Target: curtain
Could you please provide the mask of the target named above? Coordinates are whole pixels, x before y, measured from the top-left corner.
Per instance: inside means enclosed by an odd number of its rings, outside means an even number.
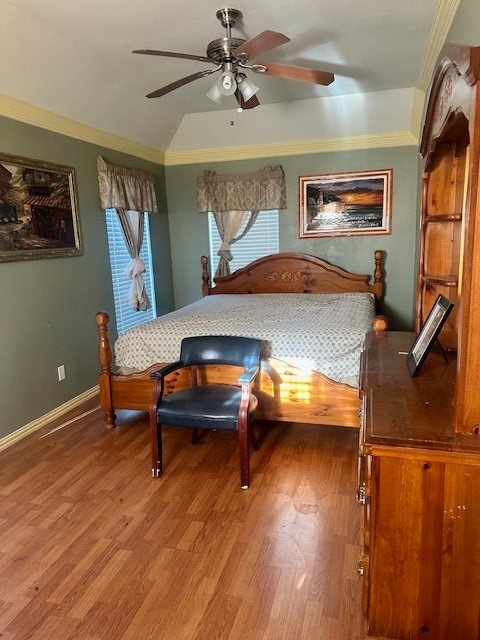
[[[246,235],[253,225],[260,210],[286,209],[286,189],[283,168],[279,165],[266,167],[254,173],[233,175],[222,175],[209,171],[204,172],[197,180],[197,211],[202,212],[213,212],[217,227],[222,243],[218,253],[220,259],[215,276],[222,276],[229,275],[230,269],[229,263],[232,259],[231,246]],[[240,235],[236,236],[244,220],[249,216],[246,226]]]
[[[101,205],[102,209],[122,209],[143,212],[158,213],[156,196],[154,188],[154,176],[144,171],[117,166],[108,164],[101,156],[97,156],[97,167]]]
[[[154,183],[154,176],[143,171],[116,166],[106,163],[102,156],[97,156],[97,166],[101,205],[102,209],[116,209],[126,246],[131,259],[125,274],[132,280],[129,298],[129,303],[134,310],[139,311],[151,308],[151,304],[145,289],[143,275],[146,269],[145,263],[139,256],[142,246],[144,227],[144,216],[146,212],[158,212]]]
[[[197,180],[197,209],[199,213],[233,211],[256,211],[280,209],[286,209],[286,188],[283,168],[279,165],[269,166],[255,172],[247,174],[222,175],[211,171],[204,172]]]
[[[128,211],[124,209],[116,209],[125,243],[131,259],[125,273],[132,281],[129,297],[130,306],[137,311],[144,311],[151,308],[151,304],[144,283],[143,274],[146,269],[145,263],[140,257],[144,231],[144,212],[132,211]]]
[[[214,277],[230,275],[230,267],[229,263],[233,257],[230,249],[233,244],[245,236],[251,228],[256,220],[258,215],[257,211],[247,212],[249,211],[230,211],[226,212],[217,212],[213,214],[214,216],[219,235],[222,241],[218,254],[220,258]],[[236,235],[242,224],[248,216],[248,221],[243,230],[237,237]]]

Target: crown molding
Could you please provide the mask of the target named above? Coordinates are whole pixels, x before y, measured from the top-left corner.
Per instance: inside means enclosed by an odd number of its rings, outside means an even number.
[[[309,140],[209,149],[164,153],[108,133],[0,93],[0,115],[28,124],[90,143],[115,150],[166,166],[198,163],[286,156],[360,149],[418,145],[418,140],[410,131],[343,137],[320,140]]]
[[[138,157],[159,164],[165,164],[165,154],[159,151],[81,123],[72,119],[54,113],[0,93],[0,115],[63,135]]]
[[[408,146],[418,146],[418,139],[409,131],[385,133],[333,138],[318,140],[307,140],[268,144],[219,148],[177,152],[165,152],[165,166],[252,159],[268,157],[275,157],[322,153],[374,148]]]
[[[371,148],[417,145],[420,131],[426,92],[440,51],[447,37],[461,0],[439,0],[438,6],[430,34],[417,85],[412,113],[411,132],[397,132],[382,134],[370,134],[352,137],[273,143],[269,144],[184,151],[160,151],[103,131],[0,93],[0,115],[63,135],[141,158],[165,166],[260,158]]]
[[[420,90],[426,93],[431,79],[438,56],[446,40],[457,11],[460,4],[461,0],[440,0],[437,9],[431,30],[417,85]]]
[[[419,141],[422,133],[423,117],[426,99],[426,95],[424,91],[420,89],[416,88],[415,90],[413,106],[412,111],[411,128],[413,133]]]
[[[430,83],[434,73],[436,63],[441,50],[446,41],[461,0],[440,0],[437,9],[431,30],[420,72],[414,97],[414,101],[412,110],[411,129],[415,136],[420,140],[425,104]]]

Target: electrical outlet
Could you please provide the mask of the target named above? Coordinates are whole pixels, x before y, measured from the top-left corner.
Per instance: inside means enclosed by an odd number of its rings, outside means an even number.
[[[65,379],[66,377],[65,367],[64,365],[60,365],[57,370],[58,372],[58,380],[61,381]]]

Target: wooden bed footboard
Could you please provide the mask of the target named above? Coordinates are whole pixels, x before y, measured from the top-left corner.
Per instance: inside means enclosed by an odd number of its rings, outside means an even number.
[[[323,374],[310,370],[301,370],[277,359],[271,357],[268,361],[262,362],[262,371],[255,388],[255,393],[259,399],[258,418],[264,420],[355,427],[359,427],[359,396],[357,388],[334,382]],[[114,427],[116,422],[115,410],[122,409],[148,411],[153,389],[150,373],[164,363],[159,363],[142,372],[125,375],[114,373],[111,368],[112,362],[112,353],[108,337],[108,314],[100,311],[95,317],[99,333],[99,358],[101,365],[101,371],[99,377],[101,407],[104,411],[104,420],[108,428]],[[238,377],[238,371],[232,367],[213,368],[210,383],[227,382],[230,378],[233,383]],[[185,375],[177,372],[167,378],[167,394],[187,384]]]
[[[358,389],[332,380],[319,372],[299,369],[271,357],[263,366],[255,391],[259,399],[258,418],[267,420],[341,426],[358,428],[360,403]],[[210,287],[207,258],[202,257],[202,291],[205,296],[220,293],[264,293],[273,292],[334,293],[352,291],[360,291],[374,293],[379,313],[383,289],[382,252],[377,250],[374,255],[375,263],[373,283],[368,285],[369,276],[347,272],[316,257],[295,253],[275,254],[255,261],[248,266],[227,277],[216,279],[216,287]],[[100,399],[106,425],[110,428],[115,426],[116,419],[115,410],[122,409],[148,411],[153,389],[150,373],[165,363],[156,363],[143,372],[122,375],[112,370],[112,350],[108,336],[109,315],[105,312],[98,312],[95,317],[99,336],[98,346]],[[229,377],[235,380],[239,372],[231,367],[213,372],[212,382],[226,382]],[[167,378],[167,393],[186,385],[186,378],[177,373]],[[377,315],[373,328],[380,331],[389,328],[386,316]]]
[[[112,369],[112,350],[108,335],[109,315],[105,312],[98,312],[95,317],[99,335],[98,348],[98,357],[100,365],[99,383],[100,393],[100,404],[104,412],[104,420],[108,428],[114,427],[116,422],[115,410],[126,409],[148,411],[153,389],[150,373],[160,367],[163,363],[156,364],[144,371],[127,375],[116,374]]]

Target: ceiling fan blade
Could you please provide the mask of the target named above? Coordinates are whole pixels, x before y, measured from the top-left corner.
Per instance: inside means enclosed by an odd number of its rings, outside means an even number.
[[[245,101],[239,89],[237,89],[234,94],[237,100],[239,107],[244,110],[251,109],[256,107],[260,104],[255,94],[249,100]]]
[[[160,97],[174,90],[195,80],[214,73],[217,69],[213,70],[204,70],[188,76],[182,78],[170,84],[163,87],[152,92],[145,97],[149,98],[153,98]]]
[[[266,30],[261,33],[248,40],[233,51],[233,56],[237,58],[245,58],[245,60],[250,60],[272,49],[290,41],[290,38],[280,33],[269,30]]]
[[[215,64],[217,64],[217,62],[211,58],[204,56],[192,54],[178,53],[174,52],[162,51],[147,49],[143,49],[141,50],[133,50],[132,53],[150,55],[158,56],[179,58],[193,60]]]
[[[322,85],[328,85],[332,83],[334,79],[334,74],[329,72],[317,70],[310,68],[267,62],[259,62],[252,66],[252,70],[257,73],[295,80],[305,82]],[[263,67],[267,68],[264,71]]]

